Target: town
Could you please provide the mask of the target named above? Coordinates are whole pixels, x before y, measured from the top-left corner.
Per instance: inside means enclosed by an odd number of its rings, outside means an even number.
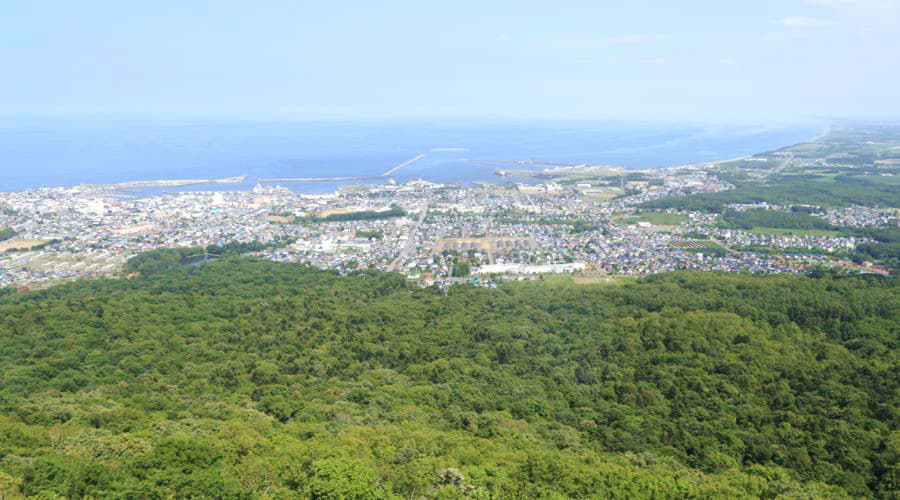
[[[203,258],[218,257],[216,249],[230,243],[254,243],[253,254],[276,261],[303,263],[344,273],[370,269],[400,272],[423,285],[465,283],[493,286],[500,280],[532,279],[543,274],[566,273],[584,281],[599,281],[685,269],[734,272],[799,273],[816,266],[842,267],[853,272],[888,273],[884,268],[869,262],[851,262],[844,257],[869,239],[833,231],[784,231],[768,233],[722,225],[720,214],[691,210],[643,210],[637,206],[652,200],[733,189],[732,184],[713,174],[715,165],[697,165],[632,173],[614,172],[592,178],[536,179],[531,182],[479,183],[468,186],[444,185],[422,180],[351,186],[326,194],[296,193],[283,186],[258,184],[250,191],[189,191],[139,197],[119,185],[46,188],[0,194],[0,226],[13,235],[0,243],[0,287],[34,288],[83,277],[117,275],[131,257],[150,250],[169,247],[204,247]],[[815,215],[832,226],[852,228],[897,224],[897,209],[854,207],[821,209]],[[792,207],[760,204],[729,204],[729,210],[788,210]]]

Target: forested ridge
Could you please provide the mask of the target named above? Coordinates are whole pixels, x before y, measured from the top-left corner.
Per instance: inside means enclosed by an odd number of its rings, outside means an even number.
[[[343,277],[331,272],[241,257],[225,257],[197,268],[180,266],[175,259],[155,266],[149,256],[132,279],[84,281],[0,299],[0,497],[37,496],[148,498],[219,496],[225,498],[596,498],[897,497],[900,450],[899,294],[896,279],[825,274],[808,277],[678,272],[614,286],[571,286],[536,283],[506,285],[493,290],[458,285],[447,292],[410,286],[397,274],[369,272]]]
[[[735,184],[735,189],[684,196],[672,196],[648,201],[641,204],[642,208],[659,210],[663,209],[698,210],[713,213],[722,213],[728,204],[741,203],[757,203],[766,202],[779,205],[809,204],[823,206],[850,206],[855,205],[879,207],[897,207],[900,200],[900,182],[872,175],[838,175],[832,179],[816,174],[794,174],[788,175],[774,174],[761,181],[749,181],[738,178],[724,177]]]
[[[789,212],[776,210],[754,209],[745,211],[726,210],[722,215],[722,226],[747,230],[757,227],[767,227],[793,229],[837,229],[822,218],[803,213],[793,211]]]

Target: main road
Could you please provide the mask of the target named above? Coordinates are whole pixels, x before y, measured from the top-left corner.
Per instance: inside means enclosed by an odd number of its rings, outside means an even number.
[[[417,220],[409,232],[407,242],[396,257],[386,269],[390,272],[398,271],[403,261],[414,247],[416,239],[415,237],[418,230],[421,226],[427,214],[429,208],[426,204]]]

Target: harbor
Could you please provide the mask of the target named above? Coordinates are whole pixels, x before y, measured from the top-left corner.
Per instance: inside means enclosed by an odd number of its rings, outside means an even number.
[[[193,185],[214,184],[238,184],[243,182],[247,179],[246,175],[237,176],[217,179],[180,179],[158,180],[136,181],[131,181],[119,183],[98,185],[88,184],[85,186],[92,187],[96,186],[107,187],[113,189],[123,189],[149,187],[180,187]]]
[[[425,157],[425,154],[420,154],[391,168],[380,175],[374,176],[315,177],[291,178],[260,178],[257,182],[266,183],[300,183],[323,182],[342,182],[353,181],[376,180],[388,178],[403,168]]]

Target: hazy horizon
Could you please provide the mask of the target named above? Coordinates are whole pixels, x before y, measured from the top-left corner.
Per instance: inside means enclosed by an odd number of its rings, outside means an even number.
[[[230,1],[127,3],[93,0],[69,4],[41,0],[0,6],[0,60],[5,61],[5,78],[0,81],[0,113],[6,116],[74,115],[275,117],[308,120],[438,119],[621,120],[721,123],[872,120],[894,119],[900,111],[895,82],[900,80],[900,34],[900,0],[771,0],[741,4],[694,0],[675,4],[645,0],[617,6],[576,0],[559,6],[533,1],[479,3],[466,1],[440,7],[416,2],[313,4],[274,0],[251,5]]]

